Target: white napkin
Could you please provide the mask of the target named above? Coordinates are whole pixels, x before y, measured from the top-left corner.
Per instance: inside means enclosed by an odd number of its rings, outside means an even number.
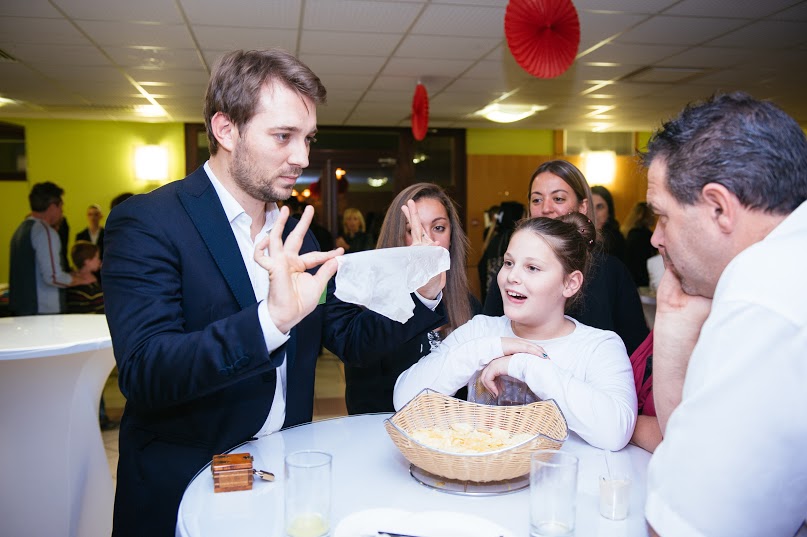
[[[450,268],[450,257],[447,249],[437,246],[408,246],[364,251],[341,256],[337,258],[339,266],[335,282],[336,287],[335,296],[345,302],[362,305],[393,320],[404,323],[413,316],[414,304],[409,294],[428,282],[432,277]]]

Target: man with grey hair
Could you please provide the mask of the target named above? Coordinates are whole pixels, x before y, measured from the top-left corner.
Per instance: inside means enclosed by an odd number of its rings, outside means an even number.
[[[646,516],[651,528],[661,536],[793,536],[807,516],[807,431],[805,386],[807,382],[807,281],[802,272],[807,261],[807,138],[797,123],[776,106],[741,93],[721,95],[690,106],[654,134],[643,157],[648,169],[647,200],[659,218],[652,240],[664,258],[666,269],[658,289],[654,336],[653,373],[656,410],[664,438],[649,465]]]

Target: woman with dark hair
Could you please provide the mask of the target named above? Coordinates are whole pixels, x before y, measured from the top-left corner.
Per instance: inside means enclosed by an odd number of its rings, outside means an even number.
[[[427,183],[418,183],[407,188],[397,195],[387,212],[380,231],[377,248],[429,245],[441,246],[449,250],[452,270],[439,274],[413,294],[415,308],[413,317],[403,324],[361,307],[339,301],[329,289],[325,327],[325,346],[346,363],[357,364],[345,366],[346,388],[345,398],[349,414],[394,411],[392,397],[394,384],[399,374],[439,345],[446,336],[481,310],[481,306],[469,293],[465,268],[468,245],[455,205],[441,187]]]
[[[603,186],[595,185],[591,189],[597,229],[600,234],[602,246],[605,253],[612,255],[625,262],[625,238],[620,230],[619,222],[615,219],[615,214],[613,198],[609,190]]]
[[[502,264],[502,258],[516,225],[525,215],[525,209],[523,204],[515,201],[504,201],[499,207],[493,224],[492,235],[486,245],[477,267],[480,275],[481,296],[485,296],[490,283],[494,280]]]
[[[593,327],[616,332],[622,339],[629,353],[633,352],[649,333],[637,289],[625,265],[617,259],[602,252],[601,247],[594,251],[592,269],[586,282],[582,300],[573,306],[568,314],[582,323]],[[529,185],[529,211],[532,218],[541,216],[555,218],[573,212],[579,212],[595,223],[594,207],[590,188],[582,172],[572,164],[563,160],[553,160],[541,164],[532,175]],[[494,280],[487,294],[483,311],[485,315],[499,316],[503,314],[502,292]]]
[[[513,234],[504,257],[504,264],[496,280],[505,293],[504,315],[495,317],[480,315],[453,332],[440,347],[400,375],[394,389],[395,407],[400,408],[425,388],[449,394],[466,384],[475,401],[488,402],[500,392],[496,378],[507,375],[522,383],[540,399],[554,399],[571,429],[593,446],[611,450],[623,449],[631,437],[636,420],[637,402],[631,365],[623,343],[615,333],[588,326],[564,314],[582,294],[585,301],[584,282],[591,263],[596,234],[594,224],[582,214],[572,212],[556,218],[535,218],[521,221]]]
[[[659,252],[651,245],[652,229],[655,223],[655,216],[646,202],[638,202],[633,208],[622,227],[622,231],[627,238],[626,243],[626,255],[625,262],[637,286],[640,287],[649,285],[649,276],[647,264],[647,260]]]

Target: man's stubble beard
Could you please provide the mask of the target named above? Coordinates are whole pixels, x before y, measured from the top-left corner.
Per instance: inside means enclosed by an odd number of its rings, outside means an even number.
[[[237,186],[252,198],[269,203],[286,200],[291,196],[293,186],[287,189],[280,189],[275,186],[277,177],[265,181],[258,167],[254,165],[248,148],[242,142],[237,145],[233,154],[233,158],[229,166],[230,175]],[[282,172],[277,175],[299,175],[303,172],[299,167]]]

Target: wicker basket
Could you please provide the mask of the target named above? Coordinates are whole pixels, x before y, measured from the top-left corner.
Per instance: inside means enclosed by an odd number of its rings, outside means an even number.
[[[515,478],[529,473],[531,452],[541,449],[559,449],[568,436],[566,421],[554,400],[541,401],[522,406],[511,406],[501,407],[476,404],[464,401],[425,389],[385,422],[387,432],[406,459],[416,466],[432,474],[454,480],[481,482],[501,481]],[[470,423],[475,428],[488,430],[496,426],[513,434],[520,433],[535,434],[531,439],[520,444],[491,452],[467,454],[451,453],[424,445],[409,436],[409,432],[422,428],[446,428],[458,422]]]

